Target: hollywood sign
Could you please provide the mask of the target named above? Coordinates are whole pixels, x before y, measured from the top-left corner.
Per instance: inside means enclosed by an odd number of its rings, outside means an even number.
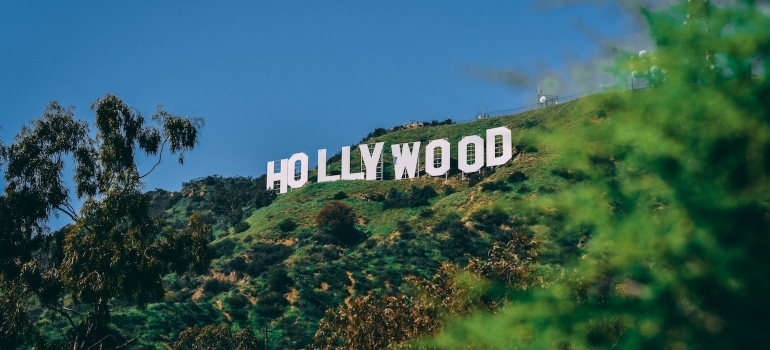
[[[477,135],[465,136],[457,143],[457,168],[464,173],[478,172],[484,166],[498,166],[507,163],[512,157],[511,130],[505,126],[486,130],[486,140]],[[359,145],[363,172],[351,172],[351,146],[346,146],[341,148],[341,175],[327,175],[327,149],[318,149],[318,182],[329,182],[341,180],[378,180],[378,167],[382,167],[382,154],[385,142],[377,142],[371,147],[367,144]],[[267,163],[267,189],[279,188],[279,193],[286,193],[289,187],[294,189],[303,187],[308,181],[308,172],[309,156],[304,153],[296,153],[287,159],[280,159],[278,169],[274,160]],[[421,142],[415,142],[391,145],[392,154],[396,180],[417,177]],[[424,149],[425,158],[424,165],[425,173],[435,177],[444,176],[450,169],[451,165],[449,161],[451,146],[447,139],[430,140]]]

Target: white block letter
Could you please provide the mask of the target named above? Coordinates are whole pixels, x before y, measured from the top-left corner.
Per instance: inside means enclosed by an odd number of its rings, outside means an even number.
[[[326,163],[327,159],[326,154],[326,149],[318,149],[318,183],[325,182],[329,182],[336,181],[340,179],[340,175],[333,175],[327,176],[326,171]]]
[[[458,168],[465,173],[477,172],[484,164],[484,140],[478,136],[474,135],[464,137],[458,144]],[[468,145],[474,145],[474,160],[472,164],[468,164]]]
[[[446,140],[440,139],[430,141],[425,150],[425,169],[428,174],[432,176],[443,176],[450,168],[450,143]],[[437,168],[435,166],[435,149],[440,147],[441,153],[441,166]]]
[[[268,189],[272,189],[275,181],[279,181],[280,185],[279,193],[286,193],[287,191],[288,160],[283,158],[280,162],[280,171],[277,173],[275,173],[275,161],[269,161],[267,165],[267,170],[266,175],[267,179],[266,183]]]
[[[341,178],[344,180],[359,180],[364,179],[364,173],[362,172],[354,173],[350,174],[350,146],[343,146],[342,149],[342,171]]]
[[[365,165],[366,171],[366,180],[376,180],[377,172],[377,166],[380,160],[382,153],[384,142],[375,143],[375,147],[371,155],[370,153],[368,145],[364,144],[358,145]]]
[[[486,160],[487,166],[494,166],[503,165],[511,159],[512,155],[512,138],[511,130],[506,127],[497,127],[499,128],[488,129],[486,132],[486,150],[487,155]],[[501,155],[497,156],[496,137],[502,137],[502,151]]]
[[[289,159],[288,163],[291,169],[288,172],[288,185],[293,189],[303,187],[307,183],[308,179],[308,156],[304,153],[293,154]],[[296,177],[296,163],[300,161],[300,176],[298,180]]]
[[[394,159],[395,179],[399,181],[402,177],[405,170],[407,170],[407,174],[408,178],[415,178],[417,174],[417,170],[419,153],[420,142],[414,142],[411,151],[409,148],[409,144],[391,145],[392,153]]]

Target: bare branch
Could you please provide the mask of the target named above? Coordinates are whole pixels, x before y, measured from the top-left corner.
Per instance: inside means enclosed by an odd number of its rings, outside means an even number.
[[[85,317],[79,312],[73,309],[65,307],[62,307],[62,310],[74,313],[78,315],[81,319],[85,319]]]
[[[86,350],[89,350],[93,348],[93,347],[98,345],[108,338],[112,336],[113,335],[108,335],[106,336],[100,340],[88,347]]]
[[[136,338],[133,338],[131,339],[127,342],[121,345],[116,347],[115,349],[119,349],[124,347],[128,345],[136,340]]]
[[[62,310],[66,308],[62,307],[61,309],[58,308],[54,310],[64,316],[69,322],[73,329],[76,329],[76,325],[75,324],[71,317],[66,313]]]
[[[77,222],[77,216],[74,212],[74,211],[69,204],[65,203],[64,206],[57,206],[56,209],[57,209],[65,214],[70,217],[73,221]]]
[[[163,150],[167,141],[169,137],[167,136],[163,141],[160,147],[158,160],[157,161],[148,172],[143,175],[139,176],[139,180],[147,176],[148,175],[161,163]]]

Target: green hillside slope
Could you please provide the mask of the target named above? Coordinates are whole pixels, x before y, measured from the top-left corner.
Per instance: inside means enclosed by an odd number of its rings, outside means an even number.
[[[171,275],[166,278],[167,294],[165,303],[151,305],[144,310],[122,309],[115,312],[114,323],[125,338],[138,337],[142,346],[161,348],[172,341],[187,326],[218,323],[231,325],[231,329],[271,327],[270,342],[276,348],[304,348],[310,343],[325,310],[348,302],[353,295],[397,292],[408,275],[430,278],[442,263],[466,264],[471,257],[484,257],[496,242],[504,243],[511,239],[513,232],[523,233],[540,241],[540,269],[552,269],[579,255],[581,245],[586,239],[584,231],[563,232],[559,216],[543,215],[543,208],[533,207],[534,200],[543,194],[557,192],[579,179],[579,175],[556,165],[548,149],[531,147],[529,138],[534,130],[569,133],[573,125],[608,113],[589,109],[587,98],[518,114],[458,124],[422,127],[391,132],[366,141],[387,143],[384,156],[386,181],[342,181],[310,184],[277,197],[264,191],[264,179],[210,177],[186,183],[180,192],[152,191],[155,214],[179,226],[192,212],[200,212],[208,222],[214,224],[216,239],[211,243],[216,256],[207,275],[195,277]],[[456,158],[456,144],[465,135],[483,135],[485,129],[506,125],[513,133],[515,159],[505,165],[464,176],[454,171],[448,178],[434,178],[426,175],[410,180],[390,180],[393,172],[389,144],[446,138],[453,145],[452,156]],[[358,219],[357,230],[364,235],[354,243],[344,243],[317,228],[315,219],[323,205],[337,198],[352,207]],[[339,157],[332,157],[331,172],[340,170]],[[351,159],[360,159],[356,150]]]

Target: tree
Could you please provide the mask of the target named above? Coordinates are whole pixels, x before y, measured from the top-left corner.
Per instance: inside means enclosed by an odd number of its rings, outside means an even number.
[[[339,200],[333,200],[326,203],[319,212],[316,217],[316,225],[323,230],[332,234],[343,242],[348,244],[357,241],[361,235],[355,227],[357,216],[351,206]]]
[[[419,336],[433,333],[439,325],[434,312],[426,305],[422,304],[403,294],[392,296],[377,296],[372,291],[368,295],[355,297],[349,304],[327,310],[325,317],[321,322],[315,337],[315,349],[323,350],[340,349],[385,349]]]
[[[315,349],[346,349],[425,348],[419,344],[410,344],[412,340],[433,335],[439,332],[449,317],[466,316],[476,309],[495,310],[506,302],[505,295],[497,292],[497,284],[518,289],[527,288],[534,272],[537,258],[537,241],[518,233],[503,247],[495,246],[489,253],[489,259],[483,260],[475,258],[464,268],[458,269],[456,265],[443,263],[431,279],[407,275],[405,292],[394,295],[377,295],[371,291],[366,295],[359,295],[343,305],[327,310],[314,339]]]
[[[152,118],[159,126],[147,126],[143,117],[114,95],[108,94],[94,103],[96,134],[92,137],[87,123],[74,118],[73,110],[51,101],[41,118],[22,128],[12,144],[0,148],[2,159],[6,164],[6,188],[0,199],[0,303],[2,314],[0,347],[9,348],[24,344],[44,347],[53,340],[44,338],[28,320],[26,307],[34,302],[63,316],[70,324],[64,338],[57,341],[75,349],[116,346],[109,330],[111,299],[141,305],[163,297],[162,276],[172,272],[203,271],[210,260],[208,245],[211,227],[203,224],[200,215],[192,216],[186,229],[175,232],[150,219],[148,198],[142,192],[142,179],[151,173],[162,160],[162,153],[166,147],[183,162],[185,153],[197,145],[199,129],[204,125],[201,119],[176,117],[159,108]],[[66,156],[74,163],[76,197],[83,200],[82,209],[76,211],[63,177]],[[45,224],[53,213],[67,215],[75,222],[53,235]],[[140,173],[135,160],[137,151],[157,156],[157,162],[146,172]],[[3,302],[12,296],[17,304]]]
[[[245,329],[232,333],[226,325],[209,325],[202,327],[194,326],[186,329],[180,333],[177,339],[172,345],[172,349],[179,350],[250,350],[259,349],[261,345],[259,341],[249,330]]]
[[[767,201],[770,196],[770,107],[766,100],[770,92],[770,31],[770,20],[754,1],[742,1],[740,5],[718,7],[701,0],[686,1],[660,12],[644,11],[658,48],[646,55],[628,55],[614,68],[624,78],[633,70],[658,74],[659,85],[642,93],[623,91],[591,97],[584,112],[593,118],[576,123],[569,135],[540,135],[539,143],[558,156],[565,169],[580,170],[587,178],[565,192],[545,198],[539,204],[557,211],[566,219],[565,229],[586,228],[591,234],[581,257],[551,276],[543,288],[533,289],[496,315],[481,315],[453,324],[435,343],[438,348],[457,348],[465,343],[484,348],[551,348],[574,349],[627,348],[695,348],[699,349],[760,348],[769,343],[766,315],[770,312],[770,285],[765,267],[770,266],[770,224]]]

